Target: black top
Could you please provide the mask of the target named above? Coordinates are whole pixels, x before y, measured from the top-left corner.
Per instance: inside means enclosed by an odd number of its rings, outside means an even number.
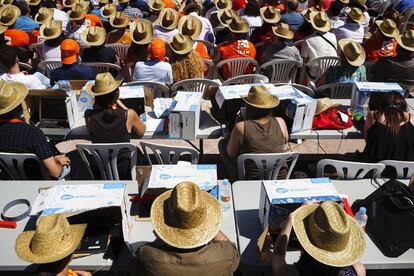
[[[127,115],[127,111],[120,109],[115,109],[114,111],[117,116],[115,120],[110,123],[105,122],[102,117],[103,111],[87,110],[85,113],[86,123],[90,136],[92,143],[117,143],[130,142],[130,134],[127,129],[126,125]]]
[[[104,47],[97,47],[85,48],[82,53],[82,61],[85,62],[95,62],[114,63],[116,60],[116,53],[114,49],[103,46]]]

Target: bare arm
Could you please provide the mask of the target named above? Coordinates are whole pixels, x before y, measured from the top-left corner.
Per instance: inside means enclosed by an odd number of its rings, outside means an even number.
[[[142,122],[137,114],[134,110],[130,109],[128,109],[127,125],[128,129],[132,129],[136,132],[138,136],[142,137],[144,134],[146,129],[146,125]]]
[[[289,139],[289,135],[287,127],[285,122],[283,118],[279,117],[276,117],[276,119],[277,119],[282,132],[285,139],[285,143],[287,143]]]
[[[46,159],[42,161],[44,165],[47,169],[50,175],[54,178],[58,178],[61,174],[63,170],[63,166],[71,164],[70,163],[70,159],[67,157],[63,155],[59,155],[57,156],[51,157]]]
[[[243,141],[244,131],[244,122],[238,122],[234,127],[231,134],[229,141],[227,145],[227,153],[230,157],[234,157],[238,156],[240,152],[240,148]]]

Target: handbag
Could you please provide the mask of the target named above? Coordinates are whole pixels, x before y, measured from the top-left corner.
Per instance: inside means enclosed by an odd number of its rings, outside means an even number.
[[[345,129],[349,128],[353,126],[353,123],[352,118],[347,111],[338,110],[335,108],[331,108],[326,111],[320,113],[314,116],[313,123],[313,129]],[[342,116],[344,116],[348,118],[347,122],[343,121]]]
[[[362,200],[355,201],[352,207],[354,213],[358,211],[360,207],[365,207],[367,211],[368,219],[365,229],[367,234],[382,253],[388,257],[398,257],[410,248],[414,248],[414,192],[408,188],[408,186],[396,180],[389,180],[367,197]]]

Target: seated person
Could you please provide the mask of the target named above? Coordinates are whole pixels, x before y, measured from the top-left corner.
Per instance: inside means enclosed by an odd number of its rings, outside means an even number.
[[[14,28],[25,32],[29,35],[31,35],[33,30],[35,29],[39,29],[39,24],[34,21],[30,16],[29,11],[29,6],[27,2],[22,0],[17,0],[19,1],[13,1],[13,3],[20,11],[20,15],[17,19],[14,25]]]
[[[286,152],[288,148],[288,140],[289,136],[285,121],[281,118],[272,116],[272,109],[279,105],[279,99],[275,96],[269,94],[266,88],[262,86],[253,86],[250,90],[247,97],[242,98],[246,104],[246,109],[244,121],[237,122],[232,131],[228,144],[224,139],[219,142],[219,151],[225,165],[228,178],[232,181],[236,181],[238,178],[235,174],[237,167],[235,158],[239,155],[245,153],[277,153]],[[254,164],[249,163],[246,170],[246,179],[254,180],[258,178],[258,171]],[[280,170],[279,176],[284,175],[284,171]]]
[[[60,45],[65,38],[65,37],[62,31],[62,25],[61,21],[49,21],[41,26],[40,31],[40,35],[44,40],[42,47],[42,52],[44,61],[61,61],[61,54]]]
[[[239,254],[236,246],[219,230],[222,218],[220,203],[212,196],[199,188],[196,184],[189,182],[181,182],[172,190],[166,192],[156,198],[152,205],[151,212],[151,220],[157,237],[155,241],[139,247],[131,264],[130,275],[197,275],[201,276],[214,275],[232,275],[239,265]]]
[[[399,31],[394,21],[390,19],[383,20],[385,21],[378,20],[374,23],[379,27],[374,31],[372,35],[368,40],[363,43],[364,47],[367,54],[367,61],[376,62],[379,58],[386,57],[393,57],[397,55],[396,50],[398,44],[395,37],[399,35]]]
[[[22,83],[26,85],[28,89],[44,89],[47,87],[42,84],[40,80],[33,75],[27,74],[29,72],[21,71],[19,67],[19,59],[18,59],[16,47],[6,45],[1,48],[0,63],[6,67],[8,73],[5,73],[0,76],[0,80],[5,81],[17,81]]]
[[[176,34],[178,34],[177,26],[179,17],[178,13],[176,10],[169,8],[165,8],[167,9],[164,9],[160,12],[158,22],[159,20],[159,25],[155,25],[154,28],[154,38],[155,38],[159,37],[160,38],[166,42]]]
[[[85,111],[85,118],[86,126],[89,132],[92,143],[129,143],[132,130],[134,130],[138,136],[143,137],[146,127],[134,110],[130,109],[119,108],[117,104],[119,96],[119,90],[122,80],[116,82],[110,73],[101,73],[96,76],[95,84],[86,86],[88,93],[95,97],[93,109]],[[118,160],[118,167],[120,179],[125,180],[131,179],[129,168],[130,156],[128,151],[126,152],[121,151]]]
[[[63,177],[64,166],[70,164],[70,160],[63,155],[59,155],[55,156],[42,131],[37,127],[25,123],[23,117],[23,108],[24,100],[28,93],[27,87],[23,84],[19,82],[9,81],[0,81],[0,152],[19,153],[31,153],[36,155],[40,159],[52,178],[56,178]],[[32,171],[28,171],[29,177],[40,178]]]
[[[281,22],[287,24],[292,31],[296,31],[304,22],[305,20],[304,18],[298,10],[299,8],[299,1],[297,0],[288,0],[286,4],[286,9],[287,7],[286,13],[282,14],[281,18]]]
[[[130,18],[123,13],[121,12],[117,12],[112,16],[111,16],[109,21],[111,26],[115,29],[113,30],[107,34],[106,44],[114,43],[118,43],[131,45],[132,41],[130,32],[126,29],[129,25],[130,21]]]
[[[66,39],[62,41],[60,47],[61,51],[62,67],[55,69],[50,72],[50,81],[52,86],[59,80],[92,80],[96,77],[96,71],[89,67],[80,65],[78,61],[77,61],[80,48],[78,43],[72,39]]]
[[[97,26],[92,27],[88,28],[83,32],[82,37],[83,42],[90,47],[83,49],[82,54],[82,62],[98,62],[109,63],[113,64],[120,65],[120,61],[114,49],[105,46],[106,37],[106,33],[105,29]]]
[[[4,32],[5,41],[6,39],[9,45],[24,48],[28,48],[30,42],[30,38],[29,34],[21,30],[15,28],[15,23],[20,14],[20,10],[16,6],[12,5],[7,5],[0,8],[0,24],[8,27]]]
[[[73,257],[73,253],[81,241],[87,226],[86,224],[74,224],[70,225],[65,214],[56,214],[38,218],[36,229],[22,232],[17,238],[15,249],[17,255],[26,262],[35,264],[39,264],[35,275],[49,276],[91,276],[91,272],[81,271],[74,271],[69,268],[69,264]]]
[[[250,41],[254,44],[255,44],[269,40],[272,38],[272,27],[273,27],[280,21],[281,17],[280,11],[271,6],[265,6],[260,9],[260,14],[263,21],[263,23],[261,27],[255,28],[252,32],[250,36]]]
[[[364,35],[364,28],[363,24],[366,20],[364,13],[358,8],[352,8],[348,14],[346,21],[344,25],[338,28],[333,30],[333,32],[336,36],[337,41],[344,39],[352,39],[360,43],[364,42],[363,41]]]
[[[134,21],[130,26],[130,30],[132,42],[130,47],[128,49],[125,64],[130,64],[134,66],[136,62],[141,61],[145,61],[148,57],[148,53],[149,45],[153,38],[153,27],[151,22],[147,20],[143,19],[138,21]]]
[[[345,213],[343,209],[338,203],[331,201],[326,201],[319,204],[306,203],[288,216],[274,245],[274,253],[272,256],[272,265],[273,275],[293,276],[302,275],[328,275],[337,276],[341,275],[354,276],[365,276],[365,268],[358,260],[363,255],[365,247],[365,236],[364,232],[355,219]],[[299,261],[293,264],[287,264],[286,257],[288,243],[292,227],[302,248]],[[324,238],[327,234],[331,235],[331,239]]]
[[[251,28],[261,27],[263,23],[262,24],[262,19],[260,15],[260,6],[258,1],[252,0],[248,0],[242,14],[241,19],[246,21],[249,25],[250,29]]]

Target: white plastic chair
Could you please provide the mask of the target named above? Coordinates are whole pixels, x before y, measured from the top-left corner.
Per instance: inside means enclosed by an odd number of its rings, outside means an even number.
[[[344,161],[329,159],[321,159],[317,164],[317,177],[325,177],[325,167],[329,165],[334,167],[340,180],[346,180],[361,179],[365,177],[369,172],[373,171],[373,175],[372,178],[376,178],[380,177],[381,173],[385,168],[385,164],[375,163],[368,163],[354,162]]]
[[[250,68],[253,70],[250,72],[255,72],[258,63],[255,59],[251,58],[231,58],[233,59],[229,59],[223,60],[217,63],[216,67],[217,73],[217,75],[221,81],[231,78],[247,74],[249,73],[248,69]],[[227,67],[230,75],[228,76],[222,76],[221,72],[222,72],[224,68],[222,67]]]
[[[265,63],[261,65],[258,69],[256,73],[264,75],[268,77],[270,83],[284,82],[289,82],[294,83],[296,78],[298,67],[300,69],[301,63],[295,60],[281,59],[276,60],[272,60]]]
[[[170,89],[171,91],[172,96],[174,96],[175,95],[177,91],[182,91],[199,92],[203,93],[210,87],[219,87],[219,84],[215,81],[207,79],[200,79],[196,78],[198,79],[193,79],[183,80],[176,83],[172,85]]]
[[[87,166],[88,171],[93,180],[95,177],[93,171],[92,173],[91,165],[89,161],[91,156],[93,161],[94,159],[94,164],[98,166],[100,178],[104,180],[123,180],[125,179],[120,179],[118,171],[117,163],[118,159],[118,155],[121,150],[128,150],[130,158],[130,169],[132,180],[136,180],[136,169],[135,171],[137,156],[137,149],[135,145],[128,143],[102,143],[100,144],[77,144],[76,147],[83,161]]]
[[[24,167],[25,163],[30,160],[34,160],[38,165],[41,174],[44,180],[50,180],[51,178],[46,168],[41,161],[35,154],[25,153],[8,153],[0,152],[0,169],[5,171],[8,176],[13,180],[29,180]]]
[[[154,94],[154,98],[156,98],[157,94],[162,94],[162,97],[167,97],[165,98],[171,97],[170,90],[170,88],[163,84],[158,82],[144,81],[132,81],[134,82],[124,83],[123,86],[131,86],[142,85],[149,88],[153,93]]]
[[[109,72],[113,70],[116,71],[116,76],[121,71],[121,67],[118,65],[109,63],[95,62],[82,62],[81,65],[83,66],[87,66],[92,68],[98,73],[96,74]]]
[[[293,83],[276,83],[274,84],[277,88],[277,86],[290,85],[294,87],[307,95],[311,97],[314,97],[314,93],[315,94],[312,88],[299,84]]]
[[[130,46],[129,44],[115,43],[110,43],[112,44],[107,44],[105,45],[106,47],[114,49],[114,50],[122,63],[125,60],[129,46]]]
[[[311,60],[307,62],[305,66],[302,67],[301,74],[301,81],[303,81],[305,74],[309,82],[311,81],[315,83],[319,80],[321,76],[325,73],[330,66],[334,66],[338,64],[340,60],[339,57],[335,56],[323,56]],[[317,70],[314,76],[309,76],[310,68],[317,68]]]
[[[414,172],[414,162],[405,161],[391,160],[383,160],[379,162],[377,162],[383,164],[387,167],[393,167],[396,171],[397,176],[395,177],[398,179],[410,179],[411,176]]]
[[[332,83],[330,84],[326,84],[321,86],[316,89],[316,97],[320,97],[318,95],[322,93],[323,96],[328,97],[332,99],[351,99],[352,95],[353,83]],[[327,91],[329,92],[324,92]]]
[[[188,152],[191,156],[191,164],[197,164],[199,157],[199,152],[193,148],[187,147],[183,147],[171,146],[140,141],[141,146],[144,154],[149,164],[153,165],[150,156],[151,152],[154,154],[157,162],[157,164],[170,164],[174,165],[178,163],[180,157]]]
[[[292,160],[292,161],[287,174],[286,179],[289,179],[295,165],[299,156],[299,152],[290,152],[286,153],[279,153],[249,154],[242,154],[238,156],[237,161],[238,171],[238,175],[240,180],[244,180],[246,176],[246,171],[245,164],[247,160],[254,161],[258,170],[259,176],[259,180],[272,180],[277,179],[278,174],[282,166],[286,165],[286,161]]]
[[[245,84],[258,83],[269,83],[269,79],[266,76],[258,74],[250,74],[241,76],[231,78],[227,80],[222,83],[222,86],[233,85]]]
[[[49,78],[50,78],[50,72],[55,69],[60,68],[62,65],[63,64],[59,61],[42,61],[37,65],[38,71]]]

